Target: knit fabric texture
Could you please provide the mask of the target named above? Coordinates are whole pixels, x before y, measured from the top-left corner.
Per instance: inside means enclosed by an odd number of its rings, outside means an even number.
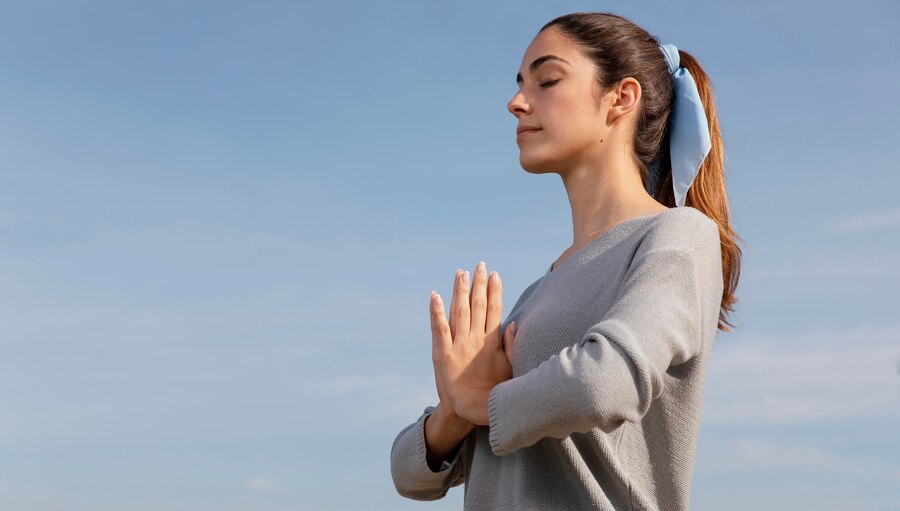
[[[391,474],[399,495],[416,500],[442,499],[450,488],[464,484],[464,510],[688,510],[690,491],[709,354],[716,340],[723,285],[723,275],[718,224],[697,209],[685,206],[623,220],[595,237],[525,289],[500,327],[504,330],[512,320],[519,324],[512,356],[513,377],[495,386],[489,394],[489,425],[475,427],[436,473],[427,465],[424,421],[436,407],[426,406],[420,418],[400,431],[391,448]]]

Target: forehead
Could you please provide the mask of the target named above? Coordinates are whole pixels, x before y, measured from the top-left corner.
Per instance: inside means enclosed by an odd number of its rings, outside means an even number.
[[[582,63],[581,60],[582,56],[580,52],[573,42],[565,36],[556,28],[556,27],[551,26],[540,33],[534,38],[527,48],[523,56],[519,71],[523,75],[529,72],[529,66],[537,59],[546,55],[553,55],[561,58],[575,66]],[[562,63],[552,59],[548,62],[556,62],[565,67],[569,67]]]

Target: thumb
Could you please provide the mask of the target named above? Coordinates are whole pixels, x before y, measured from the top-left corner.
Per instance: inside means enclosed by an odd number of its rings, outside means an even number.
[[[442,298],[436,291],[432,291],[431,297],[430,308],[431,326],[433,341],[433,347],[435,355],[439,353],[442,354],[449,352],[452,347],[452,338],[449,325],[447,321]]]
[[[503,342],[504,350],[511,362],[512,359],[512,355],[516,332],[517,330],[517,325],[515,322],[511,322],[504,331]]]

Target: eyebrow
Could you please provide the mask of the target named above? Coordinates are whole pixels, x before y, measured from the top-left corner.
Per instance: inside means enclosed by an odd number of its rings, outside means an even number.
[[[544,55],[534,60],[529,66],[529,70],[531,73],[535,72],[538,67],[545,62],[552,60],[559,61],[571,66],[571,64],[565,60],[561,58],[554,55]],[[519,84],[523,82],[523,78],[521,73],[517,73],[516,78],[516,83]]]

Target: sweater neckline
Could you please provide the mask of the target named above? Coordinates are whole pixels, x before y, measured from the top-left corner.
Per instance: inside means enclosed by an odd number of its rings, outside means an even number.
[[[553,275],[565,270],[583,253],[588,249],[599,244],[613,235],[632,225],[641,223],[642,221],[655,218],[675,208],[670,208],[666,210],[654,213],[632,217],[615,224],[590,240],[587,244],[583,246],[568,256],[562,264],[557,268],[553,267],[554,262],[551,262],[544,276]]]

